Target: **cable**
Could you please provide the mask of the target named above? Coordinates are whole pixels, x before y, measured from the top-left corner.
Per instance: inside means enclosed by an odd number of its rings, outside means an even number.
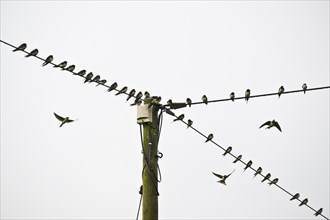
[[[282,187],[277,183],[276,183],[272,185],[276,185],[278,188],[292,197],[293,195],[293,194],[289,192],[289,191]],[[190,128],[205,138],[207,138],[207,136],[197,129],[190,125],[189,128]],[[229,152],[228,154],[230,155],[246,166],[247,164],[247,163],[240,159],[238,159],[238,156],[236,156],[233,154]],[[220,145],[214,141],[212,140],[209,141],[224,151],[226,151],[227,150]],[[305,204],[305,206],[306,206],[312,210],[313,210],[316,214],[317,210],[310,206],[311,205]],[[256,172],[256,168],[255,170],[251,165],[250,167],[247,167],[255,172]],[[329,220],[329,218],[325,216],[321,213],[320,216],[324,217],[325,219]],[[178,120],[180,121],[186,125],[188,125],[188,123],[182,120]],[[265,174],[264,176],[261,172],[259,175],[265,178]],[[269,183],[270,182],[273,180],[267,179]],[[297,200],[301,202],[303,201],[298,198]],[[175,114],[173,117],[178,118]]]
[[[140,199],[137,213],[136,220],[138,220],[138,218],[141,206],[143,191],[143,187],[141,184],[139,193],[140,195]]]

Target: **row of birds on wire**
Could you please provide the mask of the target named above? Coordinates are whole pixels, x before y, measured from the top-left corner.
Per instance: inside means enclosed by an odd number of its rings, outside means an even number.
[[[68,65],[68,61],[64,61],[58,64],[53,64],[55,68],[60,68],[67,71],[71,72],[75,75],[77,75],[85,78],[84,83],[90,83],[94,82],[98,84],[95,86],[102,85],[108,87],[108,93],[114,90],[118,92],[114,95],[126,94],[128,96],[126,100],[128,101],[130,98],[135,97],[135,101],[130,105],[140,105],[143,101],[142,97],[144,96],[144,99],[152,98],[150,103],[148,107],[155,106],[161,107],[161,96],[150,96],[149,92],[145,91],[143,94],[141,91],[136,94],[136,90],[132,89],[129,93],[127,93],[128,89],[126,86],[119,90],[117,89],[118,85],[115,81],[110,87],[105,85],[108,80],[101,79],[100,75],[93,76],[95,75],[90,71],[86,76],[87,70],[82,70],[74,74],[75,65]],[[264,176],[262,174],[262,169],[260,166],[255,172],[254,176],[255,178],[258,174],[264,177],[261,182],[268,180],[270,185],[277,184],[279,180],[277,177],[270,181],[271,175],[270,172]],[[266,128],[276,127],[280,131],[282,131],[280,126],[276,120],[271,120],[262,124],[259,128],[266,126]],[[211,172],[220,179],[216,182],[226,185],[226,181],[228,177],[232,175],[235,170],[227,175],[222,175],[217,173]],[[75,121],[68,117],[64,117],[54,113],[54,116],[61,122],[60,127],[62,127],[65,123],[69,123]],[[243,155],[238,155],[233,162],[234,163],[240,161],[245,164],[244,171],[249,168],[255,170],[251,167],[253,163],[250,159],[246,164],[241,160]],[[179,120],[187,124],[187,128],[192,127],[193,121],[190,119],[186,122],[183,121],[184,118],[184,114],[181,114],[172,121],[174,122]],[[54,59],[53,55],[49,55],[44,61],[43,66],[50,64]],[[19,51],[23,51],[27,48],[27,44],[23,43],[18,47],[13,50],[13,52]],[[39,52],[38,49],[34,49],[25,56],[26,57],[37,56]],[[247,103],[249,99],[251,94],[250,89],[247,89],[245,93],[245,99]],[[278,90],[278,99],[285,90],[282,85]],[[223,155],[231,154],[232,148],[230,145],[225,151]],[[205,143],[211,141],[214,137],[212,133],[207,136]],[[308,202],[308,198],[304,198],[298,206],[306,205]],[[203,95],[201,99],[203,103],[208,104],[208,99],[206,95]],[[299,193],[295,193],[290,200],[295,200],[299,199],[300,195]],[[192,100],[188,97],[185,104],[191,108]],[[233,92],[229,94],[229,99],[233,101],[235,100],[235,93]],[[321,214],[323,210],[321,207],[319,210],[315,212],[315,217]],[[307,87],[306,82],[301,86],[305,94]],[[166,102],[169,107],[173,103],[171,99]]]

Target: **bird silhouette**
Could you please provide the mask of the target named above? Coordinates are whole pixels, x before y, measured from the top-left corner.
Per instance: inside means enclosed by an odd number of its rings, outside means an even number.
[[[272,176],[271,175],[269,172],[263,179],[261,182],[263,182],[267,180],[270,180],[268,179]]]
[[[61,70],[66,70],[70,72],[73,72],[75,68],[75,65],[70,65],[70,66],[64,69],[64,68]]]
[[[251,167],[251,166],[253,162],[250,160],[249,160],[244,169],[244,172],[247,168]]]
[[[262,168],[260,166],[255,173],[254,176],[255,177],[257,176],[255,175],[261,174],[262,170]]]
[[[238,155],[240,156],[237,156],[233,162],[234,163],[238,162],[240,159],[241,161],[242,155]]]
[[[317,216],[321,214],[323,210],[323,208],[321,208],[317,211],[316,211],[314,215]]]
[[[84,81],[84,83],[91,81],[91,80],[93,77],[93,73],[91,72],[89,72],[86,77]]]
[[[67,61],[64,61],[59,64],[55,65],[54,64],[54,68],[58,68],[56,67],[62,68],[62,69],[66,67],[67,63]]]
[[[291,201],[299,198],[301,196],[299,195],[301,194],[297,193],[289,200]]]
[[[150,97],[150,93],[147,91],[145,91],[144,94],[145,98],[149,98]]]
[[[123,93],[126,93],[128,89],[125,85],[120,91],[119,91],[114,95],[119,95]]]
[[[276,184],[279,180],[280,179],[276,178],[274,179],[270,182],[269,183],[268,182],[269,186],[273,184]]]
[[[233,92],[231,92],[230,95],[230,101],[231,99],[234,103],[235,96],[235,93]]]
[[[86,74],[86,70],[82,70],[80,71],[75,75],[84,76]]]
[[[192,101],[190,98],[188,98],[187,97],[186,102],[189,107],[191,107]]]
[[[207,142],[213,139],[213,134],[211,134],[213,133],[209,134],[205,142]]]
[[[128,101],[129,99],[135,95],[136,91],[137,90],[133,89],[129,92],[127,99],[125,100]]]
[[[39,52],[38,49],[35,49],[33,50],[29,53],[26,55],[25,56],[25,57],[36,56],[38,53]]]
[[[232,151],[232,147],[230,145],[223,154],[223,156],[224,156],[231,152]]]
[[[101,75],[97,75],[89,82],[94,82],[98,83],[101,77],[99,76]]]
[[[191,127],[193,123],[194,122],[190,119],[188,119],[187,124],[187,128]]]
[[[13,52],[19,51],[23,51],[27,48],[27,44],[25,43],[22,44],[18,47],[13,50]]]
[[[270,129],[271,127],[275,127],[281,132],[282,132],[281,128],[278,122],[274,120],[270,121],[268,121],[263,124],[259,127],[259,129],[262,128],[262,127],[267,125],[268,127],[265,129]]]
[[[183,120],[184,118],[184,114],[179,115],[177,118],[176,118],[172,121],[174,122],[179,120]]]
[[[49,55],[46,59],[44,63],[43,62],[42,66],[45,66],[53,61],[53,59],[54,59],[52,55]]]
[[[203,95],[202,98],[203,104],[204,102],[207,106],[208,103],[208,99],[206,95]]]
[[[246,103],[247,103],[250,97],[250,89],[247,89],[245,93],[245,97]]]
[[[283,86],[281,86],[278,91],[278,97],[279,99],[281,95],[285,90]]]
[[[167,102],[168,105],[171,105],[173,103],[172,99],[169,99]]]
[[[100,85],[103,85],[108,81],[104,79],[101,80],[100,79],[97,83],[96,87]]]
[[[302,86],[302,88],[304,92],[305,95],[307,88],[307,84],[305,82]]]
[[[230,174],[226,175],[222,175],[212,172],[213,174],[219,178],[220,179],[216,182],[218,182],[222,184],[226,185],[226,181],[225,183],[226,179],[236,170],[233,170]]]
[[[308,202],[308,198],[305,198],[299,205],[299,206],[306,205]]]
[[[113,90],[115,90],[118,86],[118,85],[115,81],[109,88],[107,91],[110,92]]]
[[[54,112],[55,117],[60,121],[61,121],[61,123],[59,127],[62,127],[65,123],[69,123],[75,121],[71,119],[68,118],[70,117],[64,117],[60,116]]]

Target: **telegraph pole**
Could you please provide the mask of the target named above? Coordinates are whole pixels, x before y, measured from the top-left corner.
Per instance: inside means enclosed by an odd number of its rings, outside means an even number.
[[[138,105],[138,123],[143,126],[143,169],[142,180],[143,184],[142,191],[142,220],[158,220],[158,195],[159,197],[158,188],[158,141],[159,137],[158,120],[158,107],[154,105],[150,105],[151,102],[155,102],[153,98],[148,98],[144,100],[144,105]]]

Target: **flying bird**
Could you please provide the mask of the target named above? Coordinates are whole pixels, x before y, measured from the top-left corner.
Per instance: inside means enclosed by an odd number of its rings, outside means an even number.
[[[118,85],[115,81],[109,88],[107,91],[110,92],[113,90],[115,90],[118,86]]]
[[[235,93],[233,92],[231,92],[230,95],[230,101],[231,99],[234,103],[235,96]]]
[[[108,81],[104,79],[101,80],[99,80],[96,86],[96,87],[100,85],[103,85]]]
[[[193,123],[194,122],[190,119],[188,119],[187,124],[187,128],[191,127]]]
[[[323,210],[323,208],[320,208],[317,212],[316,211],[314,215],[317,216],[321,214]]]
[[[232,162],[234,163],[238,162],[240,159],[241,161],[242,155],[238,155],[240,156],[237,156],[235,160]]]
[[[172,121],[174,122],[179,120],[183,120],[184,118],[184,114],[179,115],[177,118],[176,118]]]
[[[266,129],[270,129],[270,128],[275,126],[280,132],[282,132],[281,128],[278,122],[274,120],[270,121],[268,121],[263,124],[259,127],[259,129],[262,128],[262,127],[267,125],[269,127],[266,127]]]
[[[86,74],[86,70],[82,70],[80,71],[75,75],[84,76]]]
[[[222,184],[226,185],[226,181],[225,183],[226,179],[236,170],[233,170],[230,174],[226,175],[222,175],[212,172],[213,174],[219,178],[220,179],[216,182],[218,182]]]
[[[250,97],[250,89],[247,89],[245,93],[245,97],[246,103],[247,103]]]
[[[93,73],[91,72],[89,72],[86,77],[84,83],[89,82],[93,77]]]
[[[262,170],[262,168],[260,166],[255,173],[254,176],[255,177],[257,176],[255,175],[261,174]]]
[[[232,147],[230,145],[223,154],[223,156],[224,156],[232,151]]]
[[[269,186],[273,184],[276,184],[279,180],[280,179],[276,178],[274,179],[270,182],[269,183],[268,182]]]
[[[272,174],[268,173],[261,182],[263,182],[267,180],[270,180],[268,179],[272,176],[270,175]]]
[[[60,121],[61,121],[61,123],[59,127],[62,127],[65,123],[69,123],[75,121],[68,118],[70,117],[64,117],[60,116],[54,112],[55,117]]]
[[[208,104],[208,100],[206,95],[203,95],[202,98],[203,103],[205,103],[207,105]]]
[[[244,169],[244,172],[247,168],[251,167],[251,166],[253,162],[250,160],[249,160]]]
[[[305,82],[302,86],[302,88],[304,92],[305,95],[307,88],[307,84]]]
[[[64,68],[61,70],[66,70],[70,72],[73,72],[75,68],[75,65],[71,65],[65,69]]]
[[[289,200],[291,201],[299,198],[301,196],[299,195],[301,194],[297,193]]]
[[[53,61],[53,56],[51,55],[49,55],[46,59],[44,63],[43,62],[42,66],[45,66]]]
[[[306,205],[308,202],[308,198],[305,198],[299,205],[299,206]]]
[[[279,99],[281,95],[285,90],[283,86],[281,86],[278,91],[278,97]]]
[[[188,98],[187,97],[186,102],[189,107],[191,107],[192,101],[190,98]]]
[[[136,91],[137,90],[133,89],[129,92],[127,99],[125,100],[128,101],[129,99],[135,95]]]
[[[114,95],[119,95],[123,93],[126,93],[128,89],[125,85],[120,91],[119,91]]]
[[[13,50],[13,52],[19,51],[23,51],[27,48],[27,44],[25,43],[22,44],[18,47]]]
[[[38,49],[35,49],[33,50],[29,53],[26,55],[25,56],[25,57],[36,56],[38,53],[39,52]]]
[[[54,68],[58,68],[56,67],[62,68],[62,69],[66,67],[67,63],[67,61],[64,61],[59,64],[55,65],[54,64]]]
[[[211,134],[213,133],[209,134],[205,142],[205,143],[213,139],[213,134]]]

